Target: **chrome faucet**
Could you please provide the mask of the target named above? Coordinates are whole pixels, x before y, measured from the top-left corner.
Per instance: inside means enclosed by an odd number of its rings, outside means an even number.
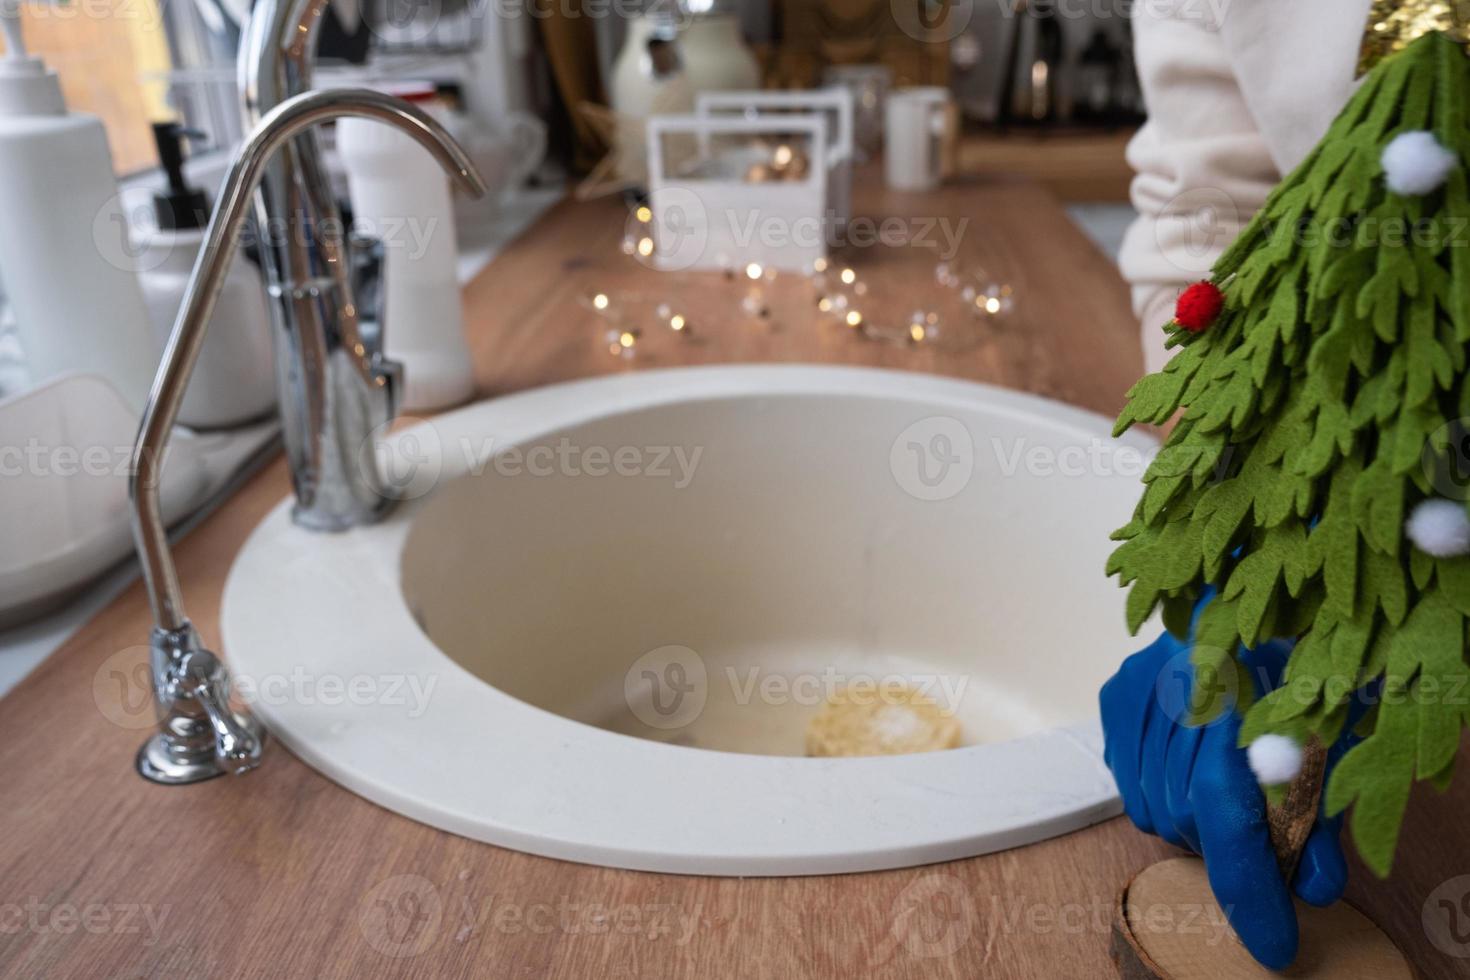
[[[144,412],[132,459],[130,481],[134,534],[155,621],[149,647],[159,729],[138,753],[137,768],[146,779],[179,785],[257,766],[264,734],[250,714],[230,707],[228,675],[187,618],[161,512],[160,482],[168,441],[222,284],[253,204],[271,299],[281,414],[296,500],[293,516],[303,527],[330,532],[377,520],[391,506],[377,479],[369,442],[374,428],[393,419],[399,368],[384,357],[377,314],[358,304],[358,293],[378,295],[372,254],[348,240],[323,172],[311,126],[336,118],[356,115],[392,125],[414,138],[471,194],[482,195],[485,187],[472,163],[439,123],[406,102],[368,90],[307,91],[315,28],[326,0],[257,0],[242,48],[240,79],[252,131],[227,174]]]
[[[341,216],[322,164],[315,134],[307,132],[283,145],[279,154],[265,163],[256,194],[256,230],[271,312],[283,434],[296,500],[292,518],[311,529],[334,531],[374,521],[391,505],[373,467],[360,465],[358,451],[376,429],[393,418],[395,390],[401,382],[398,366],[382,359],[376,324],[355,303],[357,272],[373,277],[372,254],[345,239]],[[247,131],[283,101],[311,90],[311,65],[320,21],[328,0],[260,0],[254,7],[242,37],[236,74]]]

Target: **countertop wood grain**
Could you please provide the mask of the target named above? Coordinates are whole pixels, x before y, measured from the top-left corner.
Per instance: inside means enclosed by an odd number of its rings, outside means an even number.
[[[1119,820],[1023,849],[932,867],[851,876],[737,880],[621,872],[532,857],[451,836],[380,809],[335,786],[273,743],[259,772],[180,789],[153,787],[133,775],[133,755],[148,726],[143,645],[150,625],[141,585],[132,586],[0,704],[0,971],[16,977],[393,976],[599,977],[868,977],[1106,978],[1114,975],[1107,954],[1110,910],[1118,889],[1141,867],[1173,852]],[[656,275],[619,252],[625,215],[619,203],[560,204],[469,286],[466,308],[482,396],[611,371],[687,363],[782,360],[867,364],[965,377],[1033,391],[1112,414],[1140,368],[1135,327],[1117,274],[1044,191],[1023,183],[963,183],[926,195],[892,195],[862,180],[856,213],[894,220],[915,239],[925,222],[963,224],[956,267],[982,264],[1016,289],[1018,311],[966,350],[948,353],[861,342],[816,315],[811,286],[790,276],[769,287],[770,320],[744,318],[733,304],[738,288],[714,274]],[[1381,885],[1356,867],[1352,896],[1404,946],[1427,978],[1470,977],[1470,961],[1442,953],[1422,925],[1427,898],[1445,881],[1470,872],[1470,781],[1463,774],[1447,797],[1420,792],[1394,879]],[[252,527],[289,491],[284,466],[277,461],[182,543],[177,552],[188,604],[207,642],[217,642],[220,591],[233,557]],[[903,322],[912,308],[947,301],[932,278],[937,250],[915,245],[852,247],[843,255],[870,285],[864,312],[874,322]],[[580,300],[604,290],[646,326],[636,360],[610,357],[600,324]],[[657,332],[639,310],[661,300],[685,310],[697,333],[688,341]]]

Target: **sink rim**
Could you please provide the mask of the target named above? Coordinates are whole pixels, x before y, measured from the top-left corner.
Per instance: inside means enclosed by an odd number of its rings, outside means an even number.
[[[442,830],[544,856],[635,870],[741,876],[854,872],[925,864],[1020,846],[1096,823],[1122,812],[1113,782],[1101,759],[1101,732],[1096,720],[1000,742],[913,756],[843,759],[756,756],[662,744],[603,730],[530,705],[477,678],[437,647],[419,628],[402,597],[398,564],[413,519],[430,495],[400,506],[382,523],[336,535],[314,535],[290,525],[289,500],[276,507],[252,534],[230,569],[220,612],[225,656],[242,676],[267,677],[304,666],[323,676],[419,672],[438,679],[427,712],[413,720],[386,703],[353,706],[256,701],[255,709],[281,742],[319,772],[362,797]],[[874,397],[1020,418],[1110,441],[1111,422],[1101,416],[1029,394],[925,374],[864,368],[793,365],[741,365],[645,371],[569,382],[481,402],[433,419],[440,436],[496,437],[497,446],[523,443],[603,417],[687,401],[771,395]],[[494,780],[467,780],[442,751],[413,752],[415,745],[454,745],[472,734],[482,744],[457,756],[491,760]],[[1134,433],[1115,442],[1148,451],[1154,440]],[[445,481],[464,469],[450,457],[441,476]],[[322,609],[336,610],[344,622],[325,627]],[[554,770],[558,781],[536,780]]]

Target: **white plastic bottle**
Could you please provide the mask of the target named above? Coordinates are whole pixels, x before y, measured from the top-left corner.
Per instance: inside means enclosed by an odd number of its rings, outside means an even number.
[[[348,179],[355,229],[384,241],[385,337],[387,355],[404,365],[404,389],[400,401],[405,411],[434,410],[465,402],[475,391],[470,353],[464,337],[460,287],[457,272],[458,247],[448,178],[427,151],[402,132],[371,120],[348,117],[337,122],[336,144]],[[432,85],[394,87],[391,93],[415,102],[432,113],[438,105]]]
[[[131,405],[142,411],[160,356],[140,291],[104,128],[95,116],[67,112],[57,78],[40,59],[27,56],[22,42],[17,4],[0,4],[0,22],[6,38],[6,56],[0,63],[0,277],[15,315],[31,379],[35,383],[69,370],[99,374],[114,384]]]

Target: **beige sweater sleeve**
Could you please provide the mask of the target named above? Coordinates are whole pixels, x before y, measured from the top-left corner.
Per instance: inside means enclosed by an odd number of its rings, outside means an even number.
[[[1140,4],[1135,17],[1136,58],[1150,118],[1128,147],[1128,158],[1136,173],[1130,196],[1139,216],[1127,233],[1120,256],[1121,271],[1132,287],[1134,310],[1140,319],[1147,370],[1156,372],[1168,359],[1162,328],[1171,319],[1174,299],[1186,284],[1206,277],[1212,265],[1261,205],[1280,177],[1265,141],[1246,104],[1219,32],[1206,13],[1207,4]]]

